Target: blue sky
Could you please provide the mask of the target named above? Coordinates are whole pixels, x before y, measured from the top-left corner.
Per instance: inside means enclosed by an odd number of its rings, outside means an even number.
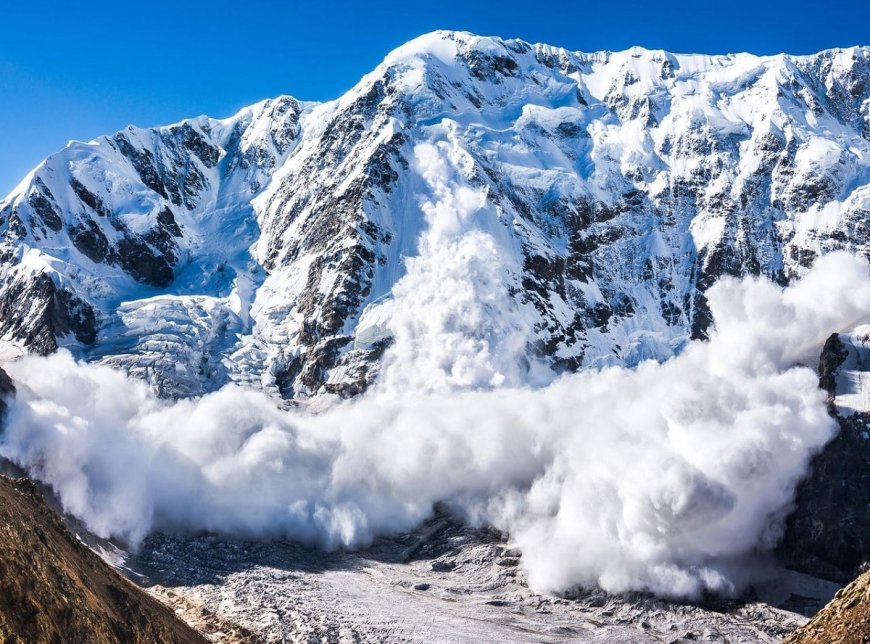
[[[260,99],[285,93],[313,101],[338,97],[398,45],[424,32],[444,28],[544,42],[577,50],[623,49],[634,44],[678,52],[726,53],[736,51],[809,53],[830,47],[870,44],[870,0],[837,0],[825,2],[798,0],[671,1],[574,2],[442,0],[281,2],[266,0],[239,2],[174,1],[128,2],[93,0],[86,2],[23,2],[11,0],[0,8],[0,181],[0,195],[11,189],[30,168],[71,139],[87,140],[131,123],[147,127],[205,113],[219,118]]]

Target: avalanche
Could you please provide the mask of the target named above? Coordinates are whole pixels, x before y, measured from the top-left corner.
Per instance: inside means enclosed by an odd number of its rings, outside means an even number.
[[[66,508],[99,534],[138,542],[150,529],[201,529],[262,537],[284,536],[329,547],[366,545],[377,535],[414,528],[442,500],[470,519],[506,529],[520,548],[531,587],[552,592],[594,583],[609,591],[648,590],[664,596],[695,597],[707,590],[731,595],[766,572],[754,558],[775,546],[797,482],[804,474],[810,457],[832,437],[835,428],[813,370],[793,366],[809,347],[819,346],[831,328],[845,328],[870,313],[870,280],[866,263],[843,253],[822,258],[804,279],[784,290],[763,279],[723,279],[708,291],[716,326],[709,341],[695,341],[671,361],[568,375],[541,387],[515,385],[508,356],[521,363],[510,333],[495,332],[485,324],[470,334],[453,326],[458,319],[473,319],[509,297],[502,281],[465,270],[466,280],[455,283],[415,266],[407,276],[445,312],[432,318],[446,324],[400,325],[383,382],[361,397],[319,414],[279,410],[267,396],[229,386],[198,400],[162,401],[115,369],[75,362],[67,352],[8,365],[19,389],[0,446],[0,453],[53,487]],[[433,229],[458,213],[433,205]],[[419,259],[439,263],[440,250]],[[469,260],[460,250],[455,266]],[[452,239],[466,235],[460,225]]]
[[[537,590],[563,590],[579,583],[694,598],[705,590],[733,593],[762,571],[754,559],[775,545],[797,481],[834,430],[812,370],[800,366],[831,332],[851,330],[870,310],[865,220],[870,207],[870,49],[832,50],[808,57],[688,56],[638,49],[590,54],[462,33],[436,32],[406,44],[336,101],[316,105],[285,97],[259,103],[224,121],[201,117],[155,130],[132,128],[52,155],[0,204],[0,334],[6,344],[52,357],[28,357],[7,366],[20,386],[0,452],[53,486],[66,508],[96,532],[137,542],[152,529],[192,528],[261,536],[282,535],[330,547],[363,545],[377,535],[412,528],[444,500],[470,520],[505,528],[521,549],[529,580]]]

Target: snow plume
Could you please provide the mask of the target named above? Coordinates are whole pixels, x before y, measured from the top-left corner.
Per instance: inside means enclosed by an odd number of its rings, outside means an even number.
[[[515,241],[482,190],[470,187],[462,176],[463,168],[473,167],[468,155],[454,139],[420,145],[415,150],[415,169],[425,184],[422,208],[427,226],[419,241],[419,256],[407,259],[407,273],[393,288],[392,314],[388,324],[395,342],[386,357],[382,390],[424,392],[520,385],[550,379],[546,366],[523,359],[532,332],[530,318],[525,318],[508,291],[511,286],[518,288],[521,267],[507,263],[522,253],[502,250]]]
[[[6,366],[19,388],[0,445],[0,452],[55,488],[66,510],[82,518],[95,532],[137,542],[153,529],[204,529],[263,537],[284,536],[330,547],[363,545],[376,535],[414,528],[442,500],[469,518],[507,530],[522,552],[531,587],[546,592],[595,583],[610,591],[648,590],[662,595],[692,597],[706,590],[729,593],[751,578],[751,557],[775,545],[796,484],[813,456],[835,432],[814,372],[794,364],[819,349],[826,335],[860,323],[870,311],[870,283],[865,262],[842,253],[823,257],[800,282],[783,289],[763,279],[721,279],[707,294],[716,325],[709,341],[690,343],[681,355],[667,362],[567,375],[543,385],[530,362],[521,365],[525,330],[521,308],[511,302],[508,289],[515,268],[501,263],[499,248],[510,241],[497,217],[462,177],[462,160],[446,142],[418,149],[418,170],[431,195],[422,203],[429,227],[396,293],[392,327],[396,337],[381,384],[361,398],[318,414],[279,410],[266,395],[228,387],[200,399],[172,402],[155,399],[146,386],[106,367],[80,364],[64,351],[48,358],[31,357]]]

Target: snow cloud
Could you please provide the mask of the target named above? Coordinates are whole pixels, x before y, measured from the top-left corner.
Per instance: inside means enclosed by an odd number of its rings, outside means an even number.
[[[18,386],[0,452],[54,488],[66,508],[99,534],[137,542],[153,529],[205,529],[237,534],[298,539],[328,547],[364,545],[376,535],[414,528],[441,500],[469,518],[507,530],[521,551],[531,586],[542,591],[559,591],[595,583],[610,591],[647,590],[664,595],[693,597],[706,590],[729,593],[751,577],[749,559],[775,545],[795,488],[811,458],[835,433],[813,370],[795,365],[819,348],[828,334],[854,326],[870,313],[870,280],[865,262],[842,253],[823,257],[800,282],[783,289],[763,279],[723,279],[707,292],[716,327],[709,342],[693,342],[671,361],[556,377],[526,355],[527,317],[509,293],[518,268],[504,260],[510,237],[475,188],[463,179],[463,159],[446,134],[440,143],[417,148],[417,170],[428,195],[421,203],[429,227],[420,241],[420,252],[395,290],[391,329],[395,337],[381,382],[366,395],[318,414],[281,410],[265,395],[229,386],[197,400],[158,400],[146,386],[106,367],[78,363],[66,352],[6,365]]]

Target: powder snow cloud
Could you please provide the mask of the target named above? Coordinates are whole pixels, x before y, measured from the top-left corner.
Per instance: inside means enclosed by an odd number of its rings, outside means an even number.
[[[531,586],[542,591],[561,591],[578,584],[597,584],[610,591],[647,590],[664,595],[693,597],[706,590],[729,593],[751,578],[751,557],[774,546],[797,484],[813,456],[835,433],[813,370],[795,365],[818,350],[827,335],[862,322],[870,311],[870,280],[865,262],[843,253],[822,257],[803,279],[784,289],[760,278],[722,279],[706,293],[716,325],[708,342],[692,342],[674,359],[556,377],[527,354],[528,317],[509,291],[521,268],[505,262],[502,247],[511,240],[475,188],[462,178],[462,154],[446,130],[440,141],[417,148],[416,170],[429,191],[420,203],[428,226],[390,301],[389,330],[396,340],[386,356],[382,380],[366,395],[316,414],[279,409],[267,395],[230,386],[196,400],[167,401],[156,398],[145,385],[107,367],[78,363],[65,351],[47,358],[30,357],[6,366],[19,388],[0,445],[0,453],[53,487],[65,507],[98,534],[137,542],[154,529],[201,529],[265,537],[283,536],[329,547],[365,545],[376,535],[414,528],[442,500],[470,519],[505,529],[520,549]]]

